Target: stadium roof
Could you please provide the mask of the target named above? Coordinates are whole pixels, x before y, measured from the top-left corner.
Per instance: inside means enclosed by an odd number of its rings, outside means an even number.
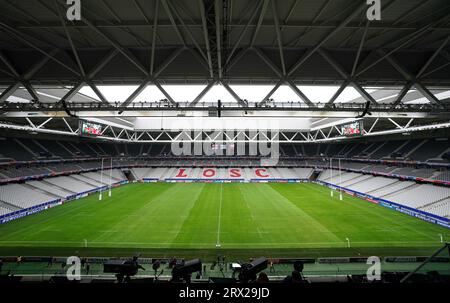
[[[112,0],[82,1],[81,21],[68,21],[65,17],[67,6],[63,0],[30,0],[22,1],[0,0],[0,104],[4,104],[3,121],[9,123],[18,117],[67,118],[67,111],[90,117],[104,116],[125,127],[145,116],[166,117],[185,107],[184,117],[194,106],[207,113],[210,104],[200,104],[210,89],[219,84],[229,93],[234,104],[225,104],[233,117],[231,107],[242,108],[241,116],[248,116],[249,102],[237,93],[236,85],[270,85],[268,92],[259,100],[250,100],[257,106],[265,106],[266,115],[260,110],[253,116],[318,117],[307,121],[328,124],[334,119],[321,121],[324,117],[347,118],[362,114],[366,100],[371,102],[373,117],[407,119],[429,119],[447,123],[449,113],[444,110],[437,116],[437,110],[447,106],[450,95],[450,4],[447,0],[382,0],[381,21],[367,21],[367,1],[341,0],[181,0],[128,1]],[[175,84],[203,85],[197,96],[189,100],[173,100],[169,86]],[[119,102],[119,107],[111,108],[109,103],[119,101],[105,97],[105,85],[128,85],[133,87],[128,98]],[[301,88],[308,85],[332,85],[336,91],[319,105]],[[146,94],[148,100],[141,96],[150,86],[165,98],[160,104],[164,111],[155,109],[151,104],[140,110],[127,111],[137,98],[155,104],[152,94]],[[288,87],[298,99],[297,103],[274,104],[271,97],[282,87]],[[339,97],[350,88],[359,95],[341,103]],[[15,107],[16,102],[29,103],[33,108]],[[430,107],[401,108],[405,105],[426,104]],[[70,103],[91,104],[82,109]],[[93,110],[92,104],[106,107]],[[85,94],[86,87],[93,93]],[[53,104],[51,109],[42,105]],[[58,122],[65,127],[65,121]]]

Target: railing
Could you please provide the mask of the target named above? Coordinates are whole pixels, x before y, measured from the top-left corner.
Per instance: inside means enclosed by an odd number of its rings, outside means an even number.
[[[175,104],[164,102],[134,102],[127,106],[122,106],[122,102],[98,103],[100,102],[73,102],[67,103],[65,107],[62,103],[6,103],[0,104],[0,110],[7,112],[38,111],[62,111],[66,110],[75,111],[137,111],[142,110],[149,111],[181,111],[185,110],[198,111],[205,111],[214,110],[218,108],[217,102],[202,102],[192,105],[191,102],[178,102]],[[299,102],[288,101],[288,102],[267,103],[259,106],[259,102],[247,102],[245,107],[233,102],[222,102],[220,106],[222,110],[231,110],[274,111],[278,110],[313,111],[361,111],[365,109],[366,103],[338,103],[334,104],[322,103],[314,103],[314,106]],[[431,104],[399,104],[395,106],[388,104],[379,103],[377,104],[371,104],[370,109],[373,112],[431,112],[435,110],[441,111],[450,111],[450,104],[437,105]]]
[[[360,257],[356,258],[327,258],[331,261],[335,262],[324,263],[321,259],[291,259],[286,262],[281,259],[275,259],[272,267],[265,269],[270,281],[280,281],[292,273],[293,263],[297,260],[301,260],[304,264],[303,276],[311,282],[349,282],[348,276],[366,276],[370,265],[366,265],[367,257]],[[25,255],[22,262],[18,263],[15,257],[4,258],[3,268],[1,274],[9,273],[18,276],[33,276],[34,278],[48,281],[52,276],[66,277],[69,266],[65,265],[67,258],[35,257],[30,262]],[[380,270],[381,275],[388,273],[411,273],[408,278],[418,271],[414,271],[425,257],[412,257],[406,258],[409,260],[401,260],[402,257],[389,257],[381,258]],[[166,282],[171,279],[169,260],[154,258],[146,258],[150,261],[139,259],[139,263],[144,269],[139,271],[135,278],[150,278],[155,277],[155,272],[152,268],[152,261],[156,259],[162,262],[156,274],[164,273],[157,278]],[[83,279],[116,279],[115,274],[104,274],[102,265],[110,258],[86,258],[89,265],[89,272],[84,265],[80,273]],[[202,264],[208,269],[202,273],[201,280],[217,277],[224,277],[229,278],[233,277],[233,271],[224,264],[207,263]],[[428,270],[444,275],[450,275],[447,258],[432,258],[425,263],[429,266]],[[228,265],[236,260],[228,259]],[[327,278],[329,279],[316,279],[316,277]]]

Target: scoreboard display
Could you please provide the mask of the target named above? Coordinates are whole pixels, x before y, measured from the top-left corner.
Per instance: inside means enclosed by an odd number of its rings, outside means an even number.
[[[357,121],[352,123],[346,124],[341,126],[341,129],[342,135],[347,136],[361,136],[363,132],[363,125],[362,121]]]
[[[101,135],[102,129],[103,128],[102,125],[86,121],[82,120],[80,120],[80,124],[79,127],[80,131],[80,135],[91,136],[97,136]]]

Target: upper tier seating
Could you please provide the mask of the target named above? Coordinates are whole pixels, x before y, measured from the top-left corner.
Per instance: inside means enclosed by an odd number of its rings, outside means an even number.
[[[371,159],[376,159],[389,158],[396,149],[400,148],[400,146],[405,142],[403,141],[392,141],[390,142],[386,142],[379,148],[373,152],[370,156]]]
[[[90,141],[58,141],[43,139],[15,138],[0,138],[2,149],[0,158],[8,158],[20,161],[27,161],[41,159],[76,159],[89,157],[110,156],[144,156],[148,157],[157,156],[171,156],[170,144],[157,143],[153,144],[143,143],[110,143]],[[304,144],[300,145],[280,144],[280,154],[287,156],[301,156],[308,157],[321,156],[347,158],[391,159],[394,155],[399,159],[408,159],[420,161],[445,161],[439,158],[443,153],[450,150],[450,141],[446,138],[430,138],[428,139],[419,139],[386,141],[364,142],[359,141],[327,144]],[[252,166],[261,165],[256,162]]]
[[[27,150],[15,140],[11,138],[1,138],[2,139],[0,142],[2,155],[6,156],[6,157],[20,161],[26,161],[33,160],[34,156],[34,155]]]
[[[434,170],[430,169],[418,169],[407,167],[403,168],[397,168],[392,171],[392,175],[393,174],[408,176],[412,176],[424,178],[429,178],[434,174]]]
[[[442,140],[428,139],[428,140],[410,155],[409,157],[414,160],[419,161],[425,161],[431,159],[433,159],[439,157],[439,156],[450,148],[450,140]]]

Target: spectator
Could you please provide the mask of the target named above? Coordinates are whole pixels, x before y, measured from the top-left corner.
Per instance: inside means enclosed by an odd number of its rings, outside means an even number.
[[[292,275],[287,276],[283,281],[283,282],[288,283],[303,283],[306,281],[303,278],[302,274],[299,271],[295,270],[290,274]]]
[[[176,258],[172,258],[169,262],[169,268],[173,268],[176,264],[177,262]]]
[[[261,272],[261,274],[260,272],[256,281],[256,283],[268,283],[269,281],[269,279],[266,273],[265,272]]]
[[[295,269],[292,273],[292,277],[291,275],[292,281],[290,282],[295,283],[301,283],[303,282],[303,278],[301,272],[300,272],[296,270]]]

